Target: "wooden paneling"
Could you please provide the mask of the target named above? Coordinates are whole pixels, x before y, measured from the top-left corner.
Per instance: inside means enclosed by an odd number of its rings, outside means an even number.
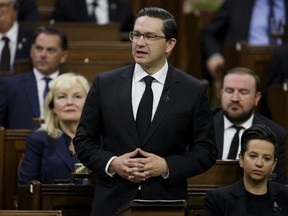
[[[49,22],[53,17],[54,8],[55,0],[36,0],[37,8],[39,12],[40,16],[40,20],[42,21]]]
[[[19,210],[0,210],[0,216],[62,216],[62,212],[60,211],[55,210],[55,211],[37,210]]]
[[[121,67],[125,66],[127,62],[119,61],[103,61],[100,60],[96,61],[88,61],[90,62],[78,61],[67,62],[64,64],[60,65],[60,69],[61,73],[72,72],[80,74],[87,78],[90,83],[92,83],[96,75],[103,72],[112,70]],[[15,65],[15,70],[17,71],[15,74],[32,70],[32,65],[30,62],[24,61],[20,61],[22,62],[17,62]]]
[[[18,190],[19,197],[18,201],[19,205],[19,209],[47,210],[51,210],[58,209],[62,211],[62,216],[89,216],[91,209],[94,193],[94,185],[85,185],[63,184],[42,184],[37,181],[33,181],[31,186],[29,185],[19,185]]]
[[[250,69],[254,71],[260,78],[262,85],[266,82],[271,63],[271,59],[274,52],[279,46],[269,46],[271,45],[264,46],[249,45],[245,42],[242,42],[237,44],[233,47],[227,48],[226,49],[224,53],[226,61],[225,70],[228,70],[235,67],[245,67]]]
[[[81,41],[91,42],[94,41],[119,41],[121,40],[121,36],[118,23],[114,23],[103,25],[98,25],[94,23],[86,22],[81,23],[77,22],[59,22],[50,24],[47,22],[23,22],[24,25],[32,29],[35,29],[40,26],[49,26],[57,27],[63,30],[66,34],[68,39],[68,43],[76,41],[76,42]]]
[[[269,94],[268,101],[268,105],[270,108],[272,116],[272,119],[281,126],[288,131],[288,83],[286,82],[282,85],[271,85],[268,90]],[[285,152],[286,158],[286,183],[288,183],[288,139],[286,139],[286,154]]]
[[[16,198],[17,192],[17,181],[19,165],[20,165],[23,159],[26,147],[26,139],[27,135],[33,132],[32,130],[11,130],[13,129],[5,130],[4,128],[0,128],[0,193],[0,209],[14,209],[18,204],[13,202]]]

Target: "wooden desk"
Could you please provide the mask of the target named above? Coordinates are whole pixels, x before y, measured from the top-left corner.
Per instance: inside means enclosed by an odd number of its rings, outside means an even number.
[[[24,157],[26,146],[26,139],[27,135],[33,132],[33,130],[14,130],[10,129],[5,130],[2,126],[0,129],[0,209],[14,209],[15,205],[13,202],[17,194],[17,183],[18,173],[19,167]]]
[[[239,167],[239,162],[235,160],[227,161],[217,160],[215,165],[211,168],[205,172],[196,176],[192,177],[188,179],[188,206],[190,210],[190,215],[202,215],[204,207],[204,202],[205,196],[208,190],[212,190],[221,186],[232,184],[238,180],[243,177],[243,170]]]
[[[20,185],[18,188],[18,203],[19,209],[43,209],[47,210],[52,209],[58,209],[62,210],[64,216],[69,212],[72,211],[71,208],[77,209],[79,215],[89,215],[87,211],[83,212],[81,206],[86,206],[85,209],[90,209],[94,192],[94,185],[53,185],[41,184],[37,181],[32,183],[32,193],[29,192],[29,186],[25,185],[26,186]],[[218,187],[233,183],[242,177],[243,173],[238,163],[238,161],[217,161],[213,167],[204,173],[188,179],[188,199],[187,206],[191,216],[198,215],[198,216],[203,215],[204,203],[204,199],[207,191],[212,190]],[[128,207],[122,207],[127,210],[131,206],[136,212],[143,208],[143,203],[137,203],[133,202],[128,204]],[[178,207],[183,209],[183,205]],[[124,214],[125,210],[119,215]]]
[[[239,162],[236,160],[226,160],[228,161],[221,160],[217,160],[215,165],[205,172],[196,176],[192,177],[188,179],[188,185],[215,185],[219,186],[231,184],[242,178],[243,174],[243,169],[239,166]]]
[[[178,201],[172,202],[166,201],[162,202],[156,201],[150,201],[144,202],[146,201],[133,200],[125,205],[118,211],[116,215],[119,216],[148,216],[146,215],[153,216],[185,216],[185,213],[187,205],[186,201]]]
[[[0,216],[62,216],[62,212],[60,211],[55,210],[55,211],[35,210],[0,210]]]
[[[89,216],[90,214],[93,199],[94,195],[94,185],[84,185],[62,184],[42,184],[37,181],[33,181],[31,185],[18,185],[18,208],[23,210],[27,209],[40,210],[61,210],[63,215],[64,216]]]

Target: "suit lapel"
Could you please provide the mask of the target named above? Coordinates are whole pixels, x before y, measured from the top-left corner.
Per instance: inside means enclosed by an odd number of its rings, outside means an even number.
[[[51,145],[55,152],[58,156],[58,157],[62,159],[67,167],[70,171],[71,172],[73,172],[71,165],[72,164],[74,163],[73,157],[72,156],[68,149],[67,142],[67,141],[64,134],[60,138],[56,139],[49,138],[50,142],[48,143]]]
[[[37,87],[35,78],[33,72],[30,72],[26,74],[23,77],[23,82],[21,82],[22,88],[25,95],[26,93],[27,97],[26,96],[28,103],[29,105],[30,103],[30,107],[35,117],[39,117],[40,115],[40,111],[38,95]]]
[[[245,190],[244,186],[243,179],[239,180],[231,187],[233,187],[230,193],[231,194],[229,202],[230,203],[229,208],[230,206],[230,215],[237,216],[247,215],[246,210],[247,209],[246,204],[246,199]]]
[[[134,143],[138,146],[140,146],[140,141],[138,135],[137,128],[136,130],[136,125],[133,114],[132,103],[132,98],[131,94],[132,86],[132,80],[134,68],[134,64],[128,67],[128,71],[124,70],[122,74],[120,76],[120,80],[118,86],[118,97],[119,107],[121,114],[122,120],[123,118],[124,123],[127,128],[128,132],[132,138],[133,142]]]
[[[171,65],[169,67],[166,79],[161,96],[160,100],[150,127],[144,140],[143,145],[144,145],[153,134],[162,121],[165,117],[177,95],[178,90],[177,92],[179,86],[180,86],[179,80],[177,74]]]
[[[218,150],[218,155],[217,159],[221,159],[222,158],[224,143],[224,125],[223,112],[221,109],[220,112],[219,110],[214,118],[214,127],[216,143],[216,146]]]

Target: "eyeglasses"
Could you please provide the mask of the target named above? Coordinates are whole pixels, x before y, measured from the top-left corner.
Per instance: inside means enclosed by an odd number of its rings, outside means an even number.
[[[0,3],[0,9],[5,10],[13,3],[11,0],[10,2],[4,3]]]
[[[164,36],[160,36],[150,33],[146,33],[142,34],[138,32],[129,32],[129,39],[133,42],[137,43],[140,40],[141,36],[142,36],[145,42],[146,43],[148,44],[161,39],[166,39],[166,37]]]

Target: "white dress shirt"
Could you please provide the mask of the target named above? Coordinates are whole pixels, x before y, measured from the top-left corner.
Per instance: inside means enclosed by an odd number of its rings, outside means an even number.
[[[58,77],[59,73],[59,71],[57,71],[52,74],[48,76],[43,75],[42,73],[35,68],[33,68],[33,72],[36,79],[36,81],[38,92],[38,96],[40,112],[40,118],[44,118],[44,103],[43,94],[46,83],[43,77],[50,77],[51,79],[51,81]]]
[[[86,0],[88,14],[90,15],[93,13],[94,13],[97,21],[97,24],[102,25],[108,24],[109,22],[109,5],[107,0],[97,0],[97,6],[94,8],[92,5],[92,3],[95,1],[93,0]]]
[[[232,140],[236,132],[236,129],[232,127],[235,125],[231,122],[224,116],[224,128],[223,145],[222,160],[227,160],[229,152],[231,145]],[[241,147],[240,142],[241,144],[241,137],[245,129],[246,129],[252,126],[254,115],[252,115],[247,121],[240,125],[236,125],[238,126],[242,126],[244,128],[240,130],[239,135],[239,145],[237,155],[237,159],[240,152]]]
[[[15,59],[17,46],[19,46],[18,49],[21,49],[21,42],[18,43],[20,45],[17,45],[17,39],[18,36],[19,26],[17,22],[14,22],[13,26],[12,27],[5,35],[1,34],[0,35],[0,39],[4,36],[7,36],[5,37],[9,38],[10,57],[10,66],[11,70],[13,70],[14,60]],[[1,52],[4,46],[4,41],[2,40],[0,40],[0,56],[1,54]],[[1,59],[1,56],[0,57]]]
[[[135,67],[132,80],[132,103],[134,119],[136,120],[137,112],[138,107],[146,86],[144,81],[143,78],[148,75],[142,68],[139,64],[135,64]],[[153,93],[153,101],[152,116],[152,120],[154,116],[158,106],[162,92],[167,75],[168,71],[168,65],[167,60],[165,64],[158,72],[157,72],[151,76],[155,78],[154,79],[151,85],[151,86]],[[115,173],[110,173],[109,174],[108,169],[112,160],[117,156],[113,156],[108,162],[105,168],[106,173],[110,176],[112,177]],[[168,177],[169,173],[168,174],[165,178]]]

